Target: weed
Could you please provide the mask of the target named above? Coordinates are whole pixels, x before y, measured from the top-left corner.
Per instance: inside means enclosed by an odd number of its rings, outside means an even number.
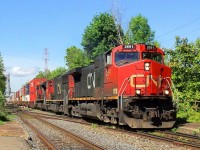
[[[198,112],[192,109],[188,109],[190,110],[184,111],[179,110],[177,116],[177,118],[187,118],[185,119],[189,122],[200,122],[200,112]]]
[[[174,133],[178,132],[177,131],[177,128],[173,128],[171,131]]]
[[[10,119],[10,121],[16,118],[16,115],[8,115],[7,117],[9,121]]]
[[[96,128],[98,125],[94,123],[92,123],[92,128]]]
[[[0,125],[3,125],[4,123],[4,122],[0,120]]]

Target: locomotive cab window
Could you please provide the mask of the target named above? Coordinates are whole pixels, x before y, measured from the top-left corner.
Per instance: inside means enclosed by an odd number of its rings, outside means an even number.
[[[150,59],[156,61],[160,63],[163,63],[162,59],[162,55],[161,54],[156,52],[157,53],[151,52],[143,52],[142,55],[142,59]]]
[[[130,63],[134,62],[139,60],[139,53],[137,52],[116,52],[115,55],[115,62],[117,66],[119,66]]]

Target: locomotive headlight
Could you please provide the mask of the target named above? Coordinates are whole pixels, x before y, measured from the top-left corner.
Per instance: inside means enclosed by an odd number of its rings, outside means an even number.
[[[141,91],[137,89],[135,92],[136,92],[136,95],[140,95],[141,93]]]
[[[144,69],[147,71],[151,70],[150,69],[150,63],[144,63]]]
[[[164,90],[164,94],[167,95],[169,94],[169,90]]]

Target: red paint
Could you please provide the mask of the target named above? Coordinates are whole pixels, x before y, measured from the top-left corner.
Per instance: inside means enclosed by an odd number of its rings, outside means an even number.
[[[145,47],[145,45],[139,44],[135,46],[135,50],[125,50],[124,51],[123,46],[119,46],[113,49],[112,52],[112,65],[109,65],[105,67],[104,76],[104,96],[108,96],[117,95],[113,92],[117,87],[118,95],[121,95],[123,92],[123,95],[128,96],[134,96],[136,95],[135,90],[137,89],[141,90],[141,95],[146,96],[159,95],[163,95],[164,90],[169,86],[166,79],[164,79],[168,77],[171,78],[171,68],[155,61],[154,60],[146,59],[142,59],[142,53],[145,52],[153,52],[151,51],[147,51]],[[139,52],[140,58],[138,61],[122,65],[123,66],[117,66],[115,62],[115,53],[118,52],[126,52]],[[144,68],[145,61],[146,62],[150,63],[150,70],[148,71],[147,72]],[[156,52],[161,54],[162,56],[162,60],[164,60],[164,53],[161,49],[157,48],[156,47]],[[161,82],[159,82],[159,77],[161,78]],[[163,83],[160,86],[159,83]],[[171,82],[168,79],[169,83]],[[171,95],[171,90],[170,93]]]
[[[69,81],[68,86],[69,84],[69,89],[67,95],[69,96],[67,97],[71,97],[70,98],[74,96],[74,79],[72,75],[69,75],[68,77]]]
[[[37,91],[36,93],[37,89],[36,91],[36,86],[44,82],[45,81],[47,80],[44,78],[35,78],[29,82],[30,86],[30,102],[32,102],[36,101],[37,95]]]
[[[46,100],[52,100],[53,99],[54,91],[54,80],[48,80],[46,83]]]
[[[25,87],[24,85],[21,89],[21,96],[25,96]]]

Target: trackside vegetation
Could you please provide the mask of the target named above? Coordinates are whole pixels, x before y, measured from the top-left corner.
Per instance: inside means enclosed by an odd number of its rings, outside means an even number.
[[[194,42],[188,42],[187,38],[185,38],[181,39],[181,38],[177,36],[175,42],[175,48],[173,49],[166,49],[166,51],[165,51],[168,56],[168,62],[173,71],[172,75],[172,79],[176,89],[174,92],[175,96],[175,100],[177,104],[178,110],[178,116],[176,117],[184,119],[189,122],[200,122],[200,66],[200,39],[198,39]]]
[[[55,77],[65,73],[67,70],[65,67],[60,67],[56,68],[56,69],[52,71],[48,70],[43,72],[44,71],[40,71],[36,77],[37,78],[45,78],[49,80],[53,79]]]
[[[5,110],[5,104],[4,106],[5,102],[5,98],[4,95],[6,83],[6,78],[4,74],[4,66],[3,59],[0,53],[0,125],[3,121],[7,121],[8,119],[8,115]]]

